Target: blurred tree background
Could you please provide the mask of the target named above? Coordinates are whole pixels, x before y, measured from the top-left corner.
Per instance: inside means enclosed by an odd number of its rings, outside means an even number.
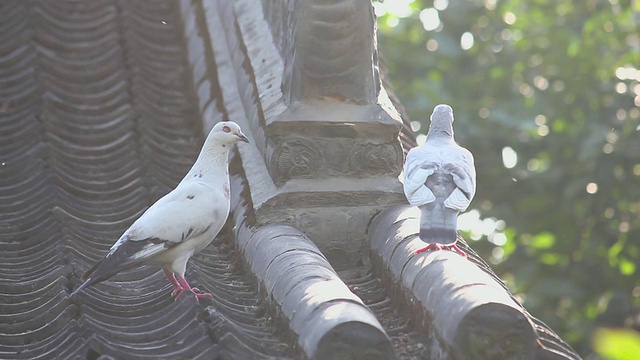
[[[374,3],[378,17],[379,44],[395,90],[410,115],[413,129],[421,135],[428,131],[428,116],[437,103],[453,105],[457,141],[475,154],[479,187],[470,212],[463,215],[459,223],[470,243],[508,283],[532,314],[544,320],[585,358],[640,359],[609,351],[612,344],[637,343],[640,319],[640,0],[389,0]]]

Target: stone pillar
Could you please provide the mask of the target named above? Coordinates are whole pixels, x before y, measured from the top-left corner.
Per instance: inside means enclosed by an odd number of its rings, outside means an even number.
[[[401,185],[397,178],[402,169],[403,153],[398,137],[402,122],[380,82],[378,72],[375,17],[370,0],[303,0],[263,2],[269,23],[248,19],[249,7],[237,1],[235,8],[241,34],[247,49],[263,111],[261,115],[250,120],[260,139],[256,141],[263,157],[269,179],[259,178],[250,168],[246,168],[250,184],[267,181],[273,184],[272,192],[253,193],[256,186],[251,187],[257,221],[263,224],[284,221],[305,231],[337,269],[352,267],[366,255],[366,228],[373,215],[392,204],[404,202]],[[272,42],[252,40],[259,35],[265,40],[270,34]],[[262,75],[278,71],[282,74]],[[268,69],[264,62],[273,64]],[[275,61],[269,56],[279,56]]]

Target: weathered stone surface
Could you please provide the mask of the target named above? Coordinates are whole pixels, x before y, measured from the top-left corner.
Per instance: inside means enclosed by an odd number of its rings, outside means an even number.
[[[364,178],[376,176],[397,177],[401,170],[404,157],[402,148],[397,138],[398,125],[395,120],[390,120],[378,106],[362,106],[321,100],[315,101],[310,100],[305,103],[294,103],[266,128],[269,139],[266,151],[266,158],[273,181],[280,186],[293,179],[308,178]],[[317,117],[322,113],[322,118]]]
[[[385,332],[375,316],[339,277],[317,246],[300,230],[287,225],[277,224],[256,227],[251,212],[250,204],[245,197],[249,192],[242,173],[231,174],[232,188],[232,216],[235,226],[235,236],[238,247],[267,297],[272,301],[272,311],[277,312],[295,335],[298,344],[310,359],[331,359],[344,358],[367,359],[395,359],[394,350]]]
[[[0,1],[0,128],[5,140],[0,143],[0,250],[4,255],[0,268],[0,359],[90,358],[286,359],[308,357],[297,339],[307,339],[306,348],[316,347],[315,358],[389,358],[387,333],[398,357],[405,359],[426,358],[430,350],[420,332],[410,326],[411,317],[367,263],[365,228],[372,215],[391,204],[404,201],[399,182],[392,175],[397,125],[383,85],[373,104],[363,104],[336,95],[307,100],[289,108],[304,120],[289,118],[298,132],[287,133],[287,121],[276,122],[287,109],[282,91],[284,64],[276,34],[283,34],[296,24],[277,25],[254,0],[57,1]],[[205,132],[221,119],[237,120],[252,138],[252,144],[238,147],[248,186],[236,202],[255,210],[238,221],[237,236],[229,227],[216,242],[189,261],[188,275],[195,285],[216,295],[199,303],[187,296],[174,302],[168,294],[170,286],[158,270],[146,267],[123,273],[70,299],[67,294],[79,283],[79,277],[147,207],[174,186],[194,160]],[[303,137],[322,149],[340,142],[344,156],[330,151],[318,178],[287,178],[278,186],[272,180],[267,142],[272,134],[277,141]],[[261,255],[258,244],[267,241],[281,252],[280,241],[297,248],[271,262],[257,255],[255,267],[271,280],[260,283],[259,289],[234,244]],[[539,358],[567,359],[567,346],[535,318],[531,318],[540,342]],[[274,238],[266,231],[259,242],[252,231],[283,220],[305,230],[314,243],[297,231]],[[268,13],[287,18],[294,0],[264,1]],[[329,258],[343,265],[342,283],[328,262]],[[304,302],[317,311],[302,317],[298,307]],[[412,134],[404,121],[403,144],[412,144]],[[377,168],[365,159],[390,158]],[[292,321],[273,321],[271,309],[281,309],[278,318]],[[280,307],[275,299],[286,299]]]
[[[0,357],[4,359],[148,359],[169,358],[178,359],[249,358],[239,352],[247,348],[253,359],[286,358],[291,355],[288,343],[262,313],[259,293],[232,266],[237,261],[231,248],[218,243],[192,259],[188,270],[195,284],[216,294],[216,299],[199,302],[187,295],[174,302],[168,284],[159,270],[147,267],[125,272],[70,299],[69,292],[79,284],[81,274],[106,252],[119,236],[151,203],[178,183],[197,155],[203,136],[197,102],[193,95],[179,14],[174,1],[10,1],[0,1],[0,133],[0,253]],[[212,118],[223,118],[222,112],[214,107]],[[217,97],[214,90],[202,92]]]
[[[325,96],[349,99],[357,103],[374,103],[379,91],[377,60],[377,49],[375,45],[375,17],[369,0],[309,0],[289,3],[289,13],[286,19],[296,25],[283,35],[281,46],[287,71],[283,86],[288,98],[288,103]]]
[[[345,86],[373,91],[366,101],[355,101],[323,95],[301,99],[291,102],[287,101],[285,64],[291,54],[277,47],[270,29],[274,24],[266,23],[261,7],[245,0],[226,2],[202,0],[205,16],[200,23],[202,33],[208,34],[212,53],[210,62],[215,64],[225,108],[229,110],[229,117],[251,130],[254,146],[240,146],[240,154],[244,164],[256,218],[261,225],[284,222],[304,230],[339,270],[361,263],[364,256],[365,232],[370,218],[386,206],[403,201],[401,186],[397,178],[402,168],[403,151],[397,136],[402,122],[390,103],[376,76],[357,76],[345,82]],[[347,9],[367,24],[351,37],[344,33],[352,42],[366,43],[368,59],[361,58],[361,50],[349,54],[345,63],[331,65],[334,70],[341,66],[364,67],[372,74],[377,71],[377,60],[370,56],[375,43],[373,39],[374,22],[370,2],[357,0],[345,3],[301,2],[278,8],[305,23],[326,10]],[[310,34],[305,30],[286,43],[292,46]],[[341,48],[346,43],[339,41],[329,41],[323,46]],[[316,80],[300,80],[309,86],[325,80]],[[273,2],[264,5],[278,7],[283,3]],[[309,54],[310,65],[315,55]],[[349,215],[340,218],[336,213]]]

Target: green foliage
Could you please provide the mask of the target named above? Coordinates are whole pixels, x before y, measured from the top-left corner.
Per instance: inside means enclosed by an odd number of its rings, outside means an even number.
[[[503,219],[506,225],[500,232],[506,236],[507,242],[493,243],[490,235],[471,245],[495,265],[496,270],[524,300],[525,306],[535,315],[541,318],[585,356],[592,352],[590,337],[599,326],[640,328],[640,153],[640,8],[629,0],[460,0],[412,1],[388,0],[377,8],[389,11],[379,17],[379,43],[396,92],[414,121],[421,122],[420,134],[428,129],[428,115],[437,103],[448,103],[454,107],[456,140],[474,153],[478,172],[478,189],[473,205],[484,218]],[[517,153],[517,162],[506,168],[501,157],[506,146]]]
[[[622,329],[607,329],[603,328],[598,330],[595,334],[594,339],[594,349],[604,360],[637,360],[638,356],[640,353],[640,334],[634,331]]]

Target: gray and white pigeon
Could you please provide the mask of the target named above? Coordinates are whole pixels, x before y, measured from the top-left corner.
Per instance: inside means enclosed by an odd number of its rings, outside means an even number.
[[[204,297],[212,297],[211,293],[204,293],[196,288],[190,286],[184,276],[187,262],[193,254],[202,250],[210,243],[222,228],[228,216],[230,207],[228,163],[228,155],[231,145],[239,141],[250,142],[235,122],[219,122],[211,130],[195,163],[176,188],[153,204],[130,226],[110,249],[107,255],[84,274],[85,281],[73,292],[72,296],[87,287],[105,280],[121,271],[143,265],[161,266],[165,274],[174,287],[171,295],[177,299],[186,289],[192,291],[198,299]]]
[[[454,139],[453,123],[454,119],[452,107],[442,104],[435,107],[431,116],[431,122],[425,143],[410,150],[407,156],[405,165],[404,188],[405,195],[411,205],[417,206],[421,210],[420,229],[419,238],[428,244],[425,248],[419,249],[416,253],[432,250],[450,249],[465,257],[467,256],[456,246],[457,236],[457,215],[466,210],[475,194],[476,186],[476,175],[473,156],[468,150],[458,145]]]

